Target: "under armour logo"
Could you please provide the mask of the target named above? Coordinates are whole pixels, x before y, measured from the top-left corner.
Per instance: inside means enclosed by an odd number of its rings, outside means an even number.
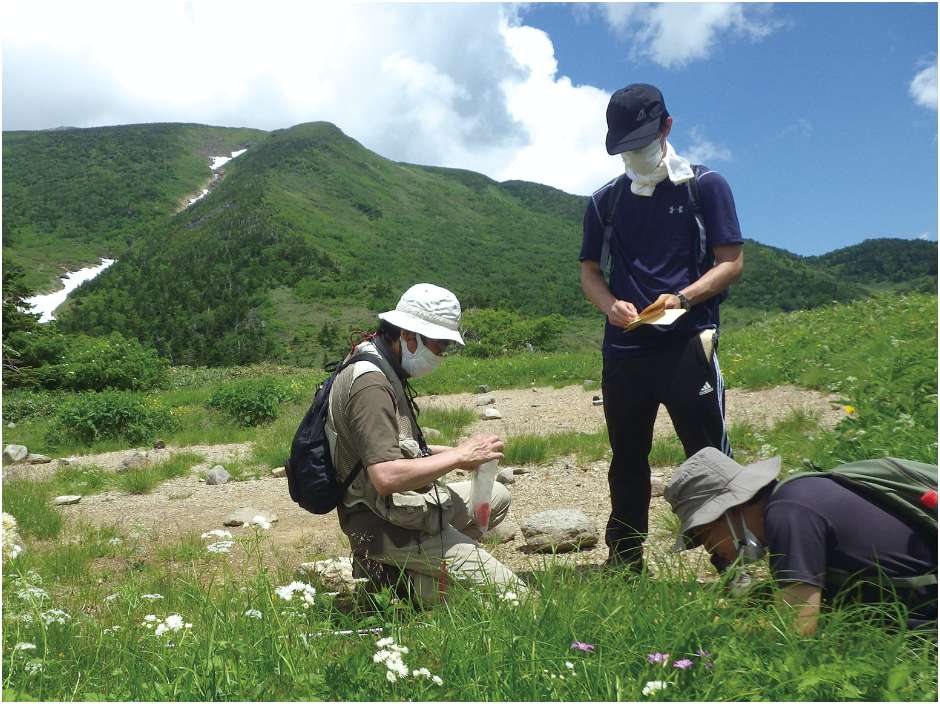
[[[641,121],[646,119],[647,115],[645,109],[646,108],[641,108],[637,114],[636,121]]]
[[[669,211],[670,214],[674,214],[678,213],[679,214],[683,213],[684,206],[680,205],[681,206],[670,206]]]

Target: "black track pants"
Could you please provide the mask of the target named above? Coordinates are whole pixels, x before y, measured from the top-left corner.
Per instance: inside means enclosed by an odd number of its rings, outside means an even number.
[[[654,421],[660,404],[666,406],[687,457],[708,446],[718,448],[728,455],[732,454],[724,421],[724,385],[719,366],[717,349],[708,361],[699,336],[693,335],[655,353],[637,357],[604,360],[602,383],[605,414],[612,451],[612,458],[608,475],[612,509],[605,535],[611,558],[632,561],[642,557],[642,544],[648,530],[648,515],[651,496],[649,454],[652,443]]]

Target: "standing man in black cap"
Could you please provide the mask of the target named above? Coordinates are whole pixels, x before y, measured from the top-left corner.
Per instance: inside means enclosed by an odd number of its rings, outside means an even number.
[[[732,455],[724,420],[724,386],[716,352],[719,322],[718,305],[722,293],[740,277],[743,267],[742,239],[732,194],[727,182],[717,172],[692,164],[677,154],[667,139],[673,123],[659,90],[650,84],[631,84],[613,94],[607,110],[607,153],[622,156],[626,172],[594,193],[584,216],[580,282],[585,295],[607,318],[603,347],[602,385],[606,420],[613,454],[609,474],[612,509],[605,536],[609,551],[608,563],[640,571],[651,494],[648,458],[658,406],[665,405],[688,457],[708,445]],[[670,325],[645,324],[625,330],[646,309],[682,309],[686,312]]]

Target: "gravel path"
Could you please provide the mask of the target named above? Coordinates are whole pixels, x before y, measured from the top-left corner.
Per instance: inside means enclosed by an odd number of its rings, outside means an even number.
[[[151,461],[159,461],[178,451],[196,452],[206,458],[190,475],[165,482],[148,495],[131,495],[118,491],[86,496],[77,504],[60,508],[70,519],[117,526],[123,533],[142,533],[157,545],[175,541],[181,536],[221,528],[225,515],[244,506],[279,516],[269,536],[273,548],[299,562],[348,553],[348,546],[334,515],[316,516],[305,512],[290,500],[285,479],[269,477],[210,487],[199,481],[195,473],[213,465],[244,457],[249,452],[249,443],[149,450]],[[511,488],[514,503],[506,522],[518,525],[524,518],[546,509],[568,507],[579,509],[594,521],[601,537],[609,509],[606,461],[582,463],[572,457],[559,458],[547,464],[522,468]],[[483,429],[505,435],[567,431],[593,432],[603,427],[603,409],[592,405],[592,397],[599,393],[572,386],[560,389],[542,388],[491,392],[504,419],[477,423],[470,432]],[[728,422],[744,420],[760,426],[768,426],[796,408],[816,414],[822,426],[830,429],[844,414],[831,397],[791,386],[757,391],[728,391]],[[658,497],[652,501],[650,546],[652,551],[665,554],[671,546],[668,506]],[[519,533],[512,542],[490,548],[498,558],[516,570],[530,570],[544,563],[545,557],[519,552],[523,540]],[[69,458],[73,465],[97,465],[114,471],[124,459],[142,448]],[[21,477],[43,479],[56,470],[54,464],[37,466],[15,465],[4,467],[4,478]],[[554,558],[581,564],[598,564],[607,557],[602,537],[597,548]],[[425,398],[422,407],[473,406],[475,395],[461,394]],[[667,413],[659,413],[656,434],[672,433]],[[666,481],[673,468],[657,468],[657,476]],[[702,555],[693,554],[685,558],[701,563]],[[453,479],[465,478],[462,472],[454,472]],[[245,529],[231,529],[234,535]]]

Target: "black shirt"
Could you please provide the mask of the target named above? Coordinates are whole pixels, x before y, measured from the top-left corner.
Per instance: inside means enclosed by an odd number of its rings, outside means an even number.
[[[821,587],[824,599],[832,599],[840,586],[826,579],[827,567],[874,580],[880,572],[890,578],[919,576],[937,569],[936,535],[932,540],[873,503],[829,478],[809,476],[795,479],[784,484],[769,497],[764,515],[766,540],[770,554],[770,567],[776,580],[800,582]],[[905,596],[909,604],[933,600],[932,612],[935,619],[937,587],[933,586]],[[883,594],[878,590],[863,588],[859,595],[865,601],[879,600]]]

